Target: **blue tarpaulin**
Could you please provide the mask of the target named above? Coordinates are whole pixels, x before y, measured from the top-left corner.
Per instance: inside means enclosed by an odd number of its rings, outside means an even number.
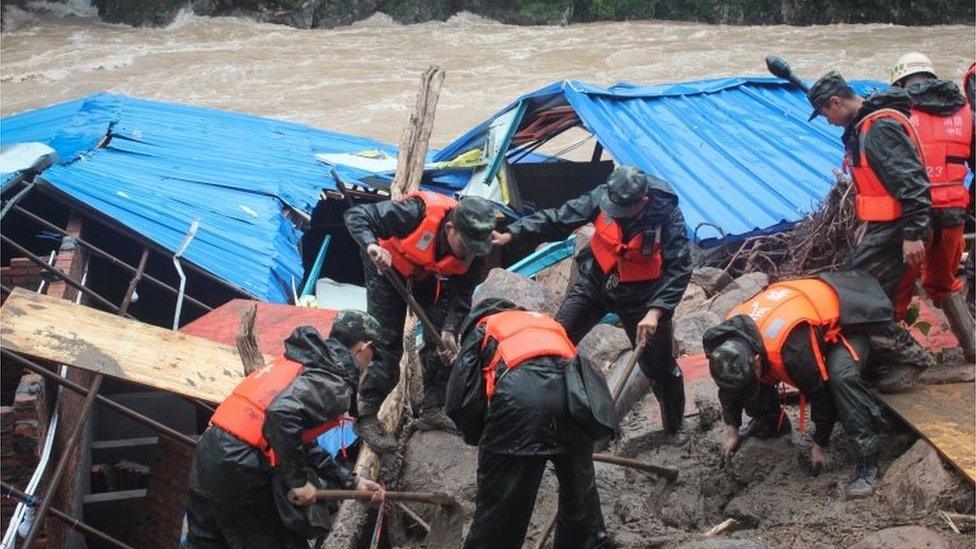
[[[556,83],[523,96],[440,151],[434,160],[444,160],[483,144],[490,122],[520,102],[528,102],[530,114],[533,108],[569,105],[574,109],[584,128],[593,134],[617,163],[632,164],[671,183],[678,195],[690,234],[703,244],[737,240],[754,235],[783,231],[817,208],[835,181],[833,173],[842,163],[841,128],[829,126],[822,117],[807,123],[810,106],[802,92],[775,78],[751,77],[714,79],[654,86],[619,84],[606,89],[571,80]],[[887,86],[879,82],[861,81],[851,83],[860,94]]]
[[[277,303],[290,300],[292,279],[300,286],[303,271],[297,243],[301,234],[283,212],[285,205],[310,213],[324,188],[335,188],[327,167],[313,158],[320,152],[353,152],[376,148],[394,154],[396,148],[377,141],[243,114],[137,99],[118,95],[98,94],[78,100],[0,119],[0,144],[42,142],[55,149],[61,161],[43,172],[41,178],[54,189],[112,219],[169,250],[177,249],[194,219],[200,219],[200,228],[183,257],[251,295]]]

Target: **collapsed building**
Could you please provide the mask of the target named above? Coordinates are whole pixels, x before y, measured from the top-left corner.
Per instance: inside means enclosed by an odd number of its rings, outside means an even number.
[[[69,300],[146,323],[230,344],[245,300],[260,300],[257,331],[262,352],[274,356],[289,327],[311,322],[326,332],[334,309],[363,305],[359,254],[340,221],[350,202],[385,200],[396,163],[396,148],[373,140],[245,115],[98,93],[79,100],[5,118],[3,124],[2,280],[4,299],[17,287]],[[511,218],[565,201],[599,184],[617,163],[633,164],[672,183],[680,198],[697,255],[702,258],[750,237],[785,231],[816,209],[831,189],[842,154],[838,130],[821,121],[807,124],[808,105],[803,94],[771,78],[730,78],[646,87],[623,83],[606,89],[571,80],[557,83],[523,96],[441,150],[430,152],[422,185],[432,191],[490,198]],[[53,507],[118,541],[140,547],[175,545],[179,540],[193,437],[205,429],[215,400],[204,401],[78,369],[39,363],[3,345],[3,482],[49,501]],[[52,520],[37,521],[28,497],[15,506],[4,501],[5,544],[14,544],[17,535],[45,535],[48,546],[114,545],[95,533],[80,534]],[[549,245],[527,258],[495,257],[495,264],[520,274],[545,279],[561,269],[563,278],[546,284],[565,287],[573,240]],[[320,312],[271,305],[308,303],[313,295]],[[858,81],[858,92],[882,84]],[[91,385],[104,399],[85,398]],[[706,296],[714,301],[725,285]],[[18,321],[5,313],[3,324]]]

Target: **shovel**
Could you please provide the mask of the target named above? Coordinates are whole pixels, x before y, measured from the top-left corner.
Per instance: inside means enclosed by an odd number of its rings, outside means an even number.
[[[385,491],[384,496],[385,500],[396,502],[413,502],[437,505],[437,509],[434,516],[429,525],[429,533],[427,539],[427,547],[431,549],[455,549],[463,544],[462,536],[463,518],[460,507],[454,498],[443,493]],[[373,497],[373,492],[362,490],[317,490],[316,495],[317,501],[351,500],[366,501],[371,501]]]
[[[809,92],[809,87],[796,76],[793,72],[787,61],[782,57],[770,54],[766,56],[765,60],[767,68],[771,74],[779,78],[786,80],[802,91]]]

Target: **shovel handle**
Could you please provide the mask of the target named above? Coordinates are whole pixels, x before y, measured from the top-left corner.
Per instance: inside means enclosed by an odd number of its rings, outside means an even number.
[[[655,465],[644,461],[616,456],[608,454],[597,453],[592,456],[594,461],[613,464],[650,472],[673,482],[679,475],[678,469]]]
[[[455,499],[445,494],[426,492],[414,492],[386,491],[384,494],[384,499],[392,501],[404,501],[424,503],[446,506],[456,505]],[[349,500],[370,501],[373,497],[373,492],[365,490],[341,490],[321,489],[316,491],[316,499],[319,501],[342,500]]]
[[[643,351],[645,346],[644,344],[638,344],[633,350],[632,354],[630,359],[625,367],[623,375],[614,388],[611,396],[614,403],[616,405],[620,397],[633,370],[638,362],[639,358]]]

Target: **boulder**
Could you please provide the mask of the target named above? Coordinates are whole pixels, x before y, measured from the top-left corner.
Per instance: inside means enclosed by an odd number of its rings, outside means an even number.
[[[750,484],[764,480],[779,466],[791,466],[796,463],[796,450],[787,435],[783,437],[764,440],[752,437],[747,438],[733,455],[730,462],[730,472],[735,480],[744,484]]]
[[[708,294],[704,288],[693,283],[688,285],[681,299],[674,312],[674,318],[679,318],[704,309],[708,298]]]
[[[702,338],[703,333],[709,328],[719,324],[722,320],[721,316],[709,310],[702,310],[674,319],[673,326],[674,350],[678,355],[699,353],[703,351]]]
[[[612,366],[620,356],[630,350],[631,346],[624,329],[607,324],[598,324],[578,343],[577,348],[579,353],[586,358],[602,373],[606,376]]]
[[[916,548],[941,549],[948,549],[950,545],[946,538],[939,533],[920,526],[898,526],[900,527],[887,528],[868,535],[849,547],[852,549],[901,549],[909,547]]]
[[[896,514],[907,515],[927,514],[936,511],[936,504],[941,495],[951,490],[954,484],[952,476],[946,471],[940,458],[933,447],[925,440],[919,439],[911,448],[894,461],[885,474],[880,485],[880,492],[884,500]]]
[[[765,273],[756,272],[743,275],[734,280],[714,297],[709,305],[709,309],[723,319],[736,306],[758,294],[763,288],[769,284],[769,277]]]
[[[466,518],[473,516],[476,496],[477,460],[477,447],[465,445],[459,435],[445,431],[416,431],[408,441],[404,450],[401,477],[400,489],[407,491],[439,492],[455,497],[461,507]],[[411,508],[427,520],[432,520],[436,506],[418,504],[409,504]]]
[[[694,270],[691,277],[691,283],[703,288],[709,297],[718,293],[733,281],[731,276],[724,270],[713,267],[699,267]]]
[[[527,277],[498,268],[490,270],[486,279],[478,289],[474,292],[472,300],[475,304],[487,298],[505,298],[530,311],[546,311],[547,299],[542,287],[539,283]]]
[[[679,545],[677,549],[766,549],[768,546],[758,542],[744,539],[720,538],[707,538],[687,542]]]
[[[546,297],[546,305],[544,312],[551,315],[555,315],[563,301],[568,290],[571,278],[576,266],[575,262],[572,258],[568,258],[541,271],[534,276],[534,280],[540,285]]]

